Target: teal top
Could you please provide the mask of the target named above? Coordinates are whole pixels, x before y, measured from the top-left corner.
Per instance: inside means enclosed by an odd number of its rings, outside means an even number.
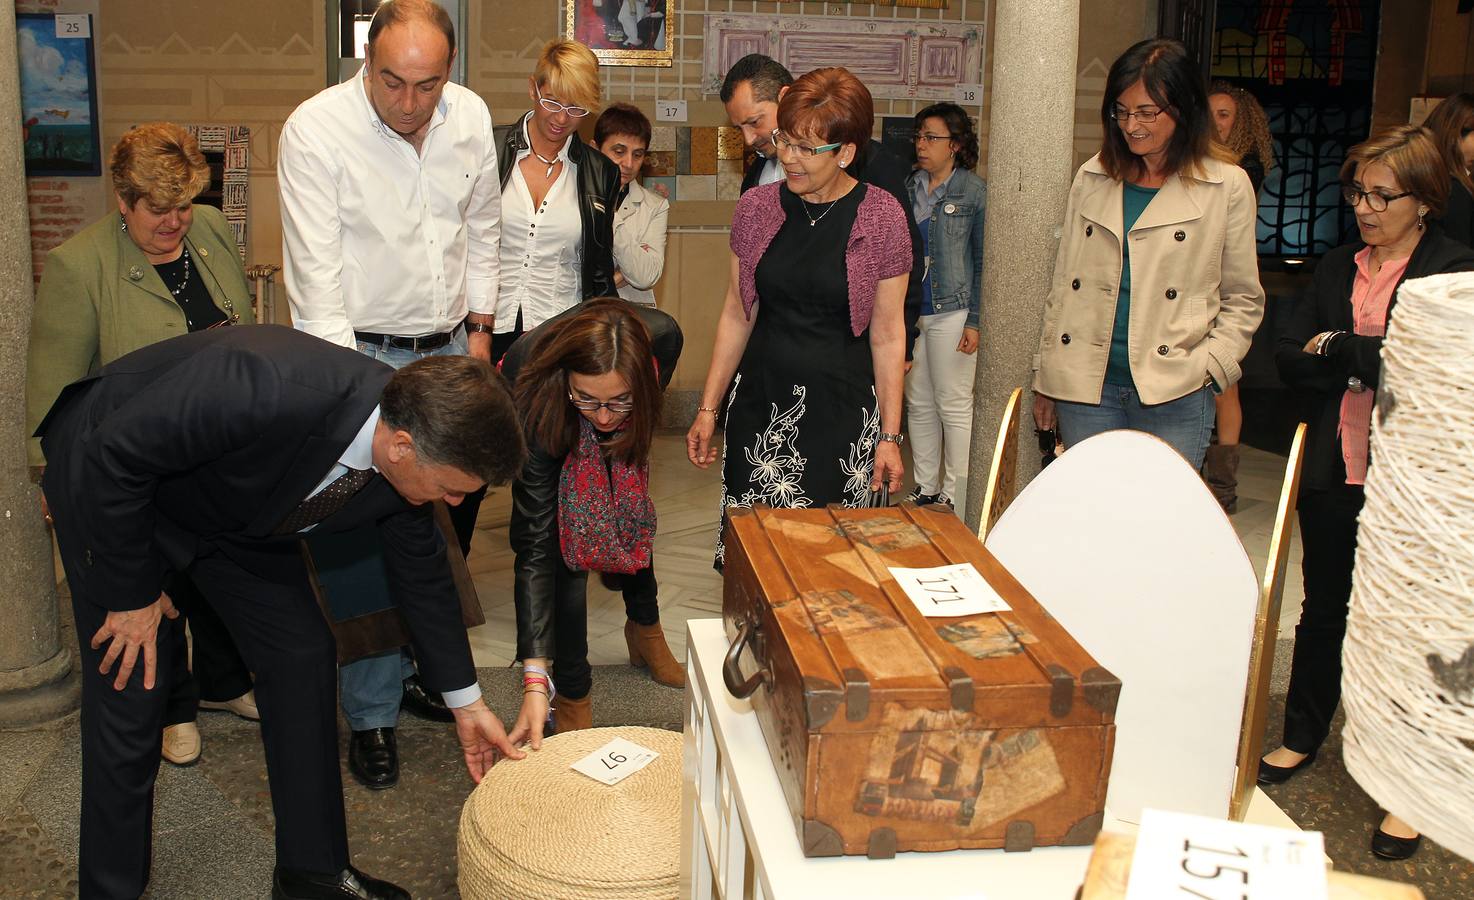
[[[1129,254],[1129,241],[1122,238],[1123,261],[1105,383],[1113,385],[1134,388],[1134,382],[1131,374],[1128,345],[1131,286],[1131,268]],[[1160,189],[1140,187],[1128,182],[1123,185],[1123,233],[1128,236],[1135,223]]]

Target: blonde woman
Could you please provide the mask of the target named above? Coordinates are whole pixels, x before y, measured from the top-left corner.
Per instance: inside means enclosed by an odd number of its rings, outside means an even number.
[[[1249,178],[1256,195],[1267,173],[1276,165],[1267,117],[1262,107],[1250,92],[1219,79],[1211,84],[1208,97],[1217,140],[1231,151]],[[1204,480],[1225,511],[1230,514],[1236,511],[1237,495],[1237,471],[1239,463],[1242,416],[1238,385],[1234,384],[1215,397],[1216,439],[1207,449],[1203,467]]]
[[[495,128],[502,190],[501,271],[492,336],[492,362],[498,362],[518,336],[587,298],[618,295],[613,257],[613,222],[621,186],[619,167],[578,138],[577,129],[601,106],[598,61],[586,45],[572,40],[553,40],[543,47],[527,87],[532,107],[517,123]]]
[[[138,348],[194,331],[252,320],[251,297],[233,235],[220,210],[192,202],[209,183],[209,167],[194,136],[175,123],[157,122],[138,126],[124,135],[111,153],[110,172],[117,208],[49,253],[36,299],[30,337],[27,373],[27,432],[32,434],[65,386]],[[201,739],[195,724],[197,708],[226,709],[247,718],[258,719],[250,674],[224,625],[187,576],[173,572],[165,591],[187,618],[195,642],[193,674],[184,661],[184,617],[161,624],[160,653],[168,646],[173,668],[161,667],[160,683],[170,697],[161,723],[163,759],[186,766],[200,757]],[[28,444],[29,462],[42,470],[46,461],[38,440]]]
[[[1217,140],[1234,154],[1250,179],[1256,193],[1261,187],[1267,173],[1276,167],[1273,142],[1266,113],[1255,97],[1246,90],[1223,80],[1214,80],[1209,89],[1209,101]]]

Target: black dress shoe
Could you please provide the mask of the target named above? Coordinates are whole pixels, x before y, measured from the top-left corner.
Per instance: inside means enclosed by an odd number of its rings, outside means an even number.
[[[445,705],[442,697],[426,690],[418,675],[413,675],[403,681],[403,691],[401,708],[421,718],[433,721],[448,722],[454,721],[454,715]]]
[[[1263,785],[1274,785],[1286,782],[1296,773],[1309,766],[1315,761],[1318,751],[1311,752],[1296,765],[1288,767],[1282,767],[1269,764],[1261,758],[1257,777],[1257,783]]]
[[[350,866],[339,873],[333,875],[278,868],[273,871],[272,900],[410,900],[410,894],[392,883],[372,878]]]
[[[366,787],[377,790],[389,788],[397,784],[399,771],[395,733],[394,728],[377,728],[364,731],[353,731],[350,739],[349,760],[349,769],[354,778]]]
[[[1372,835],[1370,847],[1374,855],[1387,860],[1404,860],[1413,856],[1419,848],[1422,839],[1421,835],[1410,838],[1402,838],[1389,834],[1378,827]]]

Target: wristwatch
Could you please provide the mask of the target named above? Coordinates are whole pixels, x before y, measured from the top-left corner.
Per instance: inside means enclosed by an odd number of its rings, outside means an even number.
[[[891,442],[899,445],[903,444],[905,438],[904,434],[898,433],[894,433],[880,432],[877,437],[877,441],[886,442]]]
[[[464,323],[467,333],[492,333],[495,325],[481,322],[474,322],[467,318]]]

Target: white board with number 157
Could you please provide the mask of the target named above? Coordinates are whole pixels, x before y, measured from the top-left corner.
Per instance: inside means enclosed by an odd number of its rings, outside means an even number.
[[[1170,446],[1149,434],[1122,430],[1097,435],[1067,450],[1020,493],[987,537],[986,546],[1093,657],[1121,680],[1116,740],[1106,806],[1114,816],[1136,823],[1146,806],[1221,818],[1228,814],[1258,596],[1255,572],[1233,528],[1199,476]]]

